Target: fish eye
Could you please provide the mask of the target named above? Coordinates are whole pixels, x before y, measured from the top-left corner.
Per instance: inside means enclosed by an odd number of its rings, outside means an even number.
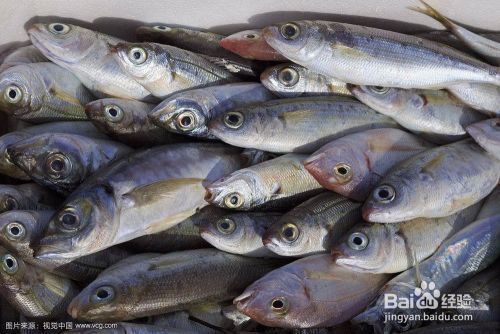
[[[21,239],[26,235],[26,231],[24,225],[20,223],[16,222],[11,222],[5,226],[5,233],[6,235],[9,240],[16,241]]]
[[[78,213],[75,209],[71,207],[67,207],[60,212],[57,218],[57,222],[60,228],[61,227],[63,230],[68,231],[77,231],[80,226],[80,217]]]
[[[378,187],[374,190],[374,196],[375,200],[379,202],[388,203],[394,200],[396,194],[395,193],[395,189],[391,186],[387,185],[383,185]]]
[[[124,116],[124,112],[123,111],[119,106],[112,104],[110,105],[106,105],[104,109],[105,116],[108,121],[115,123],[113,122],[118,122],[122,120]]]
[[[369,90],[376,94],[378,94],[382,95],[387,93],[390,89],[390,87],[376,86],[369,86]]]
[[[242,195],[236,192],[235,192],[227,195],[226,196],[224,199],[224,203],[226,207],[232,209],[241,207],[243,204],[243,199]]]
[[[19,208],[19,204],[17,200],[13,197],[9,195],[5,195],[1,201],[0,206],[0,212],[2,212],[16,210]]]
[[[230,128],[237,129],[243,124],[244,118],[243,114],[239,112],[233,111],[225,114],[224,119],[224,123],[226,126]]]
[[[153,27],[154,30],[163,31],[169,31],[172,29],[170,28],[162,25],[158,25]]]
[[[297,240],[299,236],[300,232],[298,228],[295,224],[287,223],[288,224],[284,224],[281,230],[281,238],[287,242],[291,243]]]
[[[104,302],[113,300],[115,296],[115,291],[113,287],[109,286],[101,286],[96,289],[91,297],[92,301],[97,302]]]
[[[258,37],[254,34],[247,34],[243,36],[247,39],[254,39]]]
[[[18,86],[14,85],[9,85],[6,89],[4,93],[4,97],[7,103],[15,104],[17,103],[22,99],[23,95],[22,91],[21,90]]]
[[[288,67],[286,67],[281,70],[278,75],[278,80],[284,85],[288,87],[289,87],[293,86],[297,84],[299,80],[299,74],[295,69]]]
[[[49,24],[48,28],[51,33],[60,35],[65,34],[66,34],[72,29],[68,25],[60,23],[51,23],[53,24]]]
[[[13,255],[9,254],[5,254],[2,258],[2,268],[4,272],[11,275],[17,273],[18,269],[19,269],[17,260]]]
[[[334,166],[333,171],[334,174],[336,178],[339,182],[344,183],[352,179],[352,170],[350,165],[346,163],[339,163]]]
[[[350,248],[356,250],[362,250],[366,248],[369,242],[369,240],[367,236],[363,233],[359,232],[354,232],[349,236],[347,241]]]
[[[134,64],[139,65],[143,64],[146,60],[147,59],[147,55],[146,50],[140,47],[132,47],[128,52],[128,57],[130,61]]]
[[[236,224],[235,223],[232,219],[228,218],[224,218],[217,221],[216,226],[218,231],[224,234],[230,234],[234,232],[236,228]]]
[[[68,157],[61,153],[52,153],[47,156],[45,163],[47,172],[50,177],[57,179],[65,177],[70,173],[72,168],[72,164]]]
[[[296,38],[300,35],[300,29],[296,24],[292,23],[286,23],[280,27],[280,32],[283,37],[288,40],[292,40]]]
[[[184,131],[188,131],[192,130],[196,127],[197,123],[195,116],[195,114],[192,110],[186,109],[186,110],[182,112],[177,116],[176,120],[177,120],[176,124],[179,130]]]
[[[287,298],[283,297],[277,297],[272,299],[270,305],[271,309],[274,313],[281,314],[285,314],[287,313],[289,308],[289,304]]]

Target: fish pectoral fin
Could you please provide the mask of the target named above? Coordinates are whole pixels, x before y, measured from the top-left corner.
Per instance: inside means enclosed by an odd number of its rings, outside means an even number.
[[[168,268],[166,267],[174,266],[181,263],[185,263],[187,259],[183,258],[169,257],[168,258],[164,258],[156,260],[153,260],[150,264],[148,270],[150,271],[154,270]]]
[[[72,105],[82,105],[80,101],[76,97],[69,94],[66,91],[54,84],[53,84],[49,87],[49,91],[52,95],[65,102]]]
[[[196,313],[214,313],[218,312],[222,309],[221,308],[220,304],[213,302],[208,302],[204,303],[198,304],[188,309],[188,311],[191,315],[196,316]]]

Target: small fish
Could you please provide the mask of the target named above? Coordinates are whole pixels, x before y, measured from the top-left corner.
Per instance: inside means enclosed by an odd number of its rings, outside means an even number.
[[[226,253],[213,249],[202,249],[170,253],[165,255],[153,254],[142,254],[130,257],[102,272],[97,279],[86,287],[71,303],[68,308],[68,312],[73,318],[90,321],[109,321],[126,320],[180,310],[188,309],[192,306],[209,302],[213,303],[231,299],[238,295],[249,284],[276,267],[280,263],[275,260],[245,257]]]
[[[214,86],[196,89],[180,92],[170,96],[148,113],[150,119],[155,124],[166,129],[170,132],[211,139],[217,138],[210,134],[207,126],[209,121],[224,112],[242,106],[271,100],[273,96],[265,87],[257,83],[235,83],[218,86]]]
[[[266,230],[280,218],[283,214],[275,213],[246,212],[244,213],[238,213],[228,214],[213,220],[204,220],[200,226],[200,233],[203,238],[215,247],[226,252],[254,257],[276,257],[276,254],[265,248],[262,242],[262,237]]]
[[[463,103],[491,117],[500,116],[500,87],[495,85],[470,82],[466,83],[456,84],[447,87],[447,90]]]
[[[441,218],[419,218],[395,224],[377,224],[360,222],[347,233],[339,244],[332,249],[332,254],[337,264],[350,270],[369,273],[395,273],[404,271],[427,258],[440,246],[443,241],[474,221],[481,207],[481,202],[450,216]]]
[[[19,65],[12,67],[0,73],[0,106],[2,110],[12,117],[34,123],[40,123],[56,121],[86,120],[84,105],[94,99],[93,95],[89,92],[71,72],[52,63],[40,63]]]
[[[4,298],[17,310],[26,317],[35,318],[55,319],[64,315],[69,302],[78,294],[78,288],[72,281],[67,278],[61,277],[25,262],[16,255],[8,251],[4,248],[0,246],[0,295]]]
[[[47,62],[48,60],[34,45],[30,45],[20,47],[12,52],[6,57],[5,57],[3,61],[0,65],[0,72],[1,72],[9,68],[14,66],[26,64],[43,62]]]
[[[500,160],[500,118],[495,118],[482,121],[468,126],[466,129],[470,136],[484,149],[495,157]]]
[[[246,30],[228,36],[223,38],[219,41],[219,45],[225,49],[230,51],[244,58],[271,61],[284,61],[288,59],[275,50],[266,42],[261,33],[261,30]]]
[[[408,90],[384,87],[362,86],[347,85],[354,96],[379,112],[390,117],[407,129],[418,134],[427,139],[439,144],[452,142],[464,138],[466,126],[486,118],[484,115],[461,103],[449,95],[447,91],[433,90],[418,90],[414,89]]]
[[[7,153],[11,161],[29,175],[32,180],[41,185],[66,195],[70,194],[82,182],[100,169],[133,152],[131,148],[123,144],[109,140],[96,139],[74,134],[54,133],[48,133],[34,136],[11,145],[7,149]]]
[[[375,128],[393,128],[400,127],[392,119],[377,112],[352,98],[338,96],[295,98],[273,100],[255,105],[234,109],[220,115],[209,123],[209,131],[223,141],[231,145],[248,148],[253,148],[276,153],[311,153],[332,140],[349,134]]]
[[[302,203],[287,213],[267,230],[262,239],[265,246],[274,253],[284,256],[295,256],[302,257],[330,251],[330,249],[340,238],[345,233],[356,223],[361,220],[361,204],[350,200],[342,196],[332,192],[325,192],[314,197]]]
[[[388,128],[389,129],[374,129],[348,135],[326,144],[304,161],[304,166],[323,187],[358,201],[364,201],[381,179],[392,167],[405,160],[434,146],[415,136],[401,130]]]
[[[120,39],[74,25],[61,23],[52,23],[46,24],[38,23],[30,27],[27,32],[34,46],[38,48],[47,58],[56,64],[72,72],[80,80],[82,84],[99,97],[110,96],[147,101],[155,100],[148,91],[122,70],[108,50],[108,45],[119,43]]]
[[[262,34],[269,45],[290,60],[315,72],[336,78],[342,81],[356,85],[408,88],[431,89],[445,88],[450,85],[462,82],[488,83],[500,86],[500,70],[445,45],[417,37],[380,29],[343,23],[323,21],[295,21],[269,26],[263,29]]]
[[[206,193],[205,200],[214,205],[223,208],[238,210],[266,209],[271,208],[275,209],[286,208],[298,203],[321,191],[321,187],[305,169],[302,163],[306,156],[297,154],[287,154],[244,169],[238,170],[206,186]]]
[[[207,59],[189,51],[170,46],[153,43],[121,43],[109,46],[109,50],[113,55],[115,60],[119,65],[123,71],[157,97],[163,99],[169,95],[182,90],[191,89],[240,81],[229,72],[215,65]]]
[[[378,291],[391,276],[384,274],[369,274],[350,271],[335,264],[327,253],[303,258],[271,272],[252,284],[238,297],[233,302],[239,311],[245,314],[261,324],[273,327],[294,328],[329,327],[347,321],[363,310],[372,299],[377,296]]]
[[[431,149],[416,155],[393,168],[380,182],[378,186],[374,189],[363,207],[363,215],[364,219],[371,222],[386,223],[394,223],[419,218],[435,218],[449,216],[478,202],[489,194],[497,186],[500,176],[500,162],[480,149],[470,138],[462,141]]]
[[[0,185],[0,213],[13,210],[51,210],[57,207],[61,203],[61,199],[51,191],[35,183],[24,183],[26,184],[14,185]]]

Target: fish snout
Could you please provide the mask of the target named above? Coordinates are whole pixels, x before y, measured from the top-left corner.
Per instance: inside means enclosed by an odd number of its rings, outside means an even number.
[[[254,291],[246,291],[241,294],[241,295],[237,297],[233,300],[233,304],[236,305],[237,309],[241,311],[247,308],[254,295]]]
[[[206,188],[206,191],[204,196],[204,200],[209,203],[211,203],[215,200],[216,194],[214,191],[209,188]]]

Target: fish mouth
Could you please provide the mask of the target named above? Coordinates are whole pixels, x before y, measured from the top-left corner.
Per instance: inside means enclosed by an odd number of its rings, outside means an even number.
[[[57,260],[59,264],[68,263],[72,261],[81,255],[76,256],[72,256],[72,252],[65,249],[60,248],[53,244],[43,243],[44,239],[42,239],[39,245],[35,250],[34,257],[39,260],[48,261],[52,261]]]
[[[238,310],[244,313],[244,309],[245,311],[252,300],[255,293],[254,291],[246,291],[241,294],[241,295],[237,297],[233,300],[233,304],[235,305]]]
[[[78,317],[79,302],[77,298],[79,297],[77,297],[71,301],[67,308],[67,312],[73,319],[77,319]]]
[[[5,150],[5,153],[6,159],[16,165],[22,169],[26,172],[28,172],[32,170],[36,165],[36,160],[31,156],[24,154],[22,150],[17,149],[11,145]]]
[[[211,189],[209,188],[205,188],[206,190],[204,197],[204,200],[209,203],[213,203],[213,202],[216,198],[217,197],[217,193]]]
[[[353,95],[354,93],[354,92],[358,91],[358,86],[348,83],[347,82],[346,87]]]

